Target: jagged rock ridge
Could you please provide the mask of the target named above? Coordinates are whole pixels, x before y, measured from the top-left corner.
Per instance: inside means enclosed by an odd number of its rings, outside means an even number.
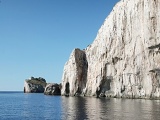
[[[140,98],[160,98],[160,0],[121,0],[113,9],[109,16],[106,19],[104,23],[99,30],[97,36],[92,44],[90,45],[84,50],[75,49],[72,53],[70,57],[68,62],[64,65],[64,71],[62,79],[62,89],[61,91],[62,95],[74,95],[99,96],[119,97]]]

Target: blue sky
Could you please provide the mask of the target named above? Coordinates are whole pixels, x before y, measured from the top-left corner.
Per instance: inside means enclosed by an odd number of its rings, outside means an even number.
[[[74,48],[78,48],[83,49],[93,42],[101,25],[102,25],[105,19],[111,11],[113,7],[119,0],[58,0],[1,0],[0,5],[0,91],[22,91],[23,89],[24,80],[32,76],[37,77],[41,77],[45,78],[47,82],[60,83],[62,77],[64,64],[68,59],[71,53]]]

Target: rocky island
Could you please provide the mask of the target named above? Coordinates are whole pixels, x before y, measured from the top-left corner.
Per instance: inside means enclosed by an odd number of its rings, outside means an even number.
[[[160,0],[122,0],[117,3],[110,14],[105,20],[103,24],[99,30],[97,35],[93,43],[83,50],[77,48],[73,50],[68,61],[65,65],[62,80],[62,85],[61,94],[69,96],[77,96],[81,95],[85,96],[108,97],[135,98],[141,98],[160,99]]]
[[[30,79],[25,80],[24,85],[24,93],[43,93],[45,89],[46,85],[47,84],[45,79],[40,77],[38,78],[31,77]]]
[[[24,83],[24,93],[44,93],[46,95],[61,95],[61,85],[60,85],[56,83],[47,83],[45,79],[41,77],[38,78],[32,77],[30,79],[26,79]]]

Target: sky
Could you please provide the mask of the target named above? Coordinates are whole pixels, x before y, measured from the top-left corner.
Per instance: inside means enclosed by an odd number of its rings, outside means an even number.
[[[96,36],[99,29],[103,23],[105,19],[109,14],[114,6],[119,0],[0,0],[0,91],[23,91],[24,84],[24,80],[30,78],[31,76],[36,77],[41,77],[45,78],[48,83],[61,83],[62,79],[63,69],[65,64],[69,58],[71,53],[74,48],[78,48],[83,49],[93,42]]]

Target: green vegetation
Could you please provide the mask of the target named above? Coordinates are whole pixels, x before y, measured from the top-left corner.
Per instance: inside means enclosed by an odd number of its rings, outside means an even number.
[[[31,79],[27,79],[26,82],[33,84],[40,85],[42,85],[44,88],[47,84],[45,79],[40,77],[38,78],[31,77]]]

